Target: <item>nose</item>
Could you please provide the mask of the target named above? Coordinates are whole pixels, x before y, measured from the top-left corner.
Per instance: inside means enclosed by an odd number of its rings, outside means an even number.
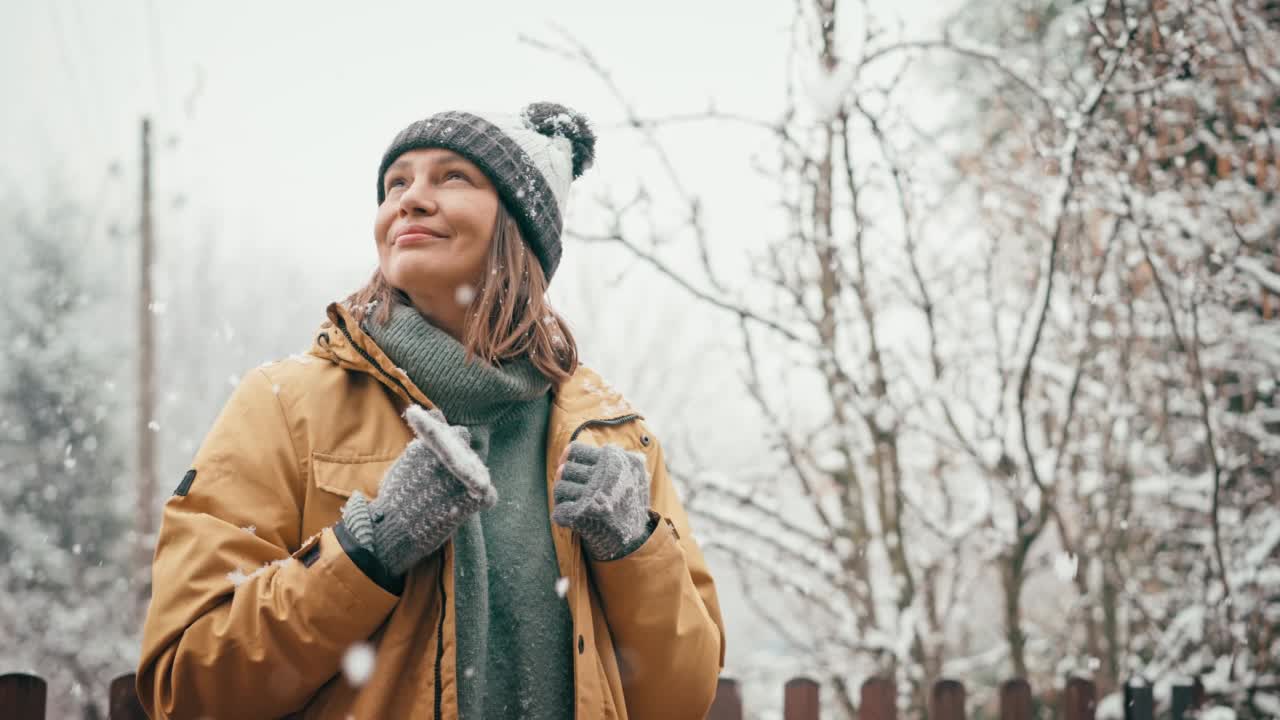
[[[439,209],[429,182],[419,180],[412,183],[401,195],[399,201],[399,211],[401,216],[410,216],[419,214],[432,215],[436,214]]]

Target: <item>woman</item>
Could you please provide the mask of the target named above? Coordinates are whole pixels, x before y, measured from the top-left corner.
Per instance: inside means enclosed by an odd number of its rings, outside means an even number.
[[[332,304],[308,355],[257,368],[235,390],[163,513],[138,675],[138,695],[153,718],[540,718],[694,718],[707,713],[723,661],[723,628],[714,585],[664,466],[662,450],[640,416],[595,373],[579,365],[573,337],[544,295],[561,255],[561,223],[570,183],[592,163],[595,139],[584,118],[559,105],[539,102],[515,117],[445,112],[412,124],[396,137],[380,162],[374,237],[380,263],[370,283],[341,304]]]

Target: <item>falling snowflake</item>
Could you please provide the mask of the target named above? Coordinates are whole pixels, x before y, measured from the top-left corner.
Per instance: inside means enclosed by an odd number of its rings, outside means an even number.
[[[455,292],[455,300],[459,306],[468,306],[475,299],[476,291],[472,285],[464,283],[458,287]]]
[[[148,422],[147,428],[152,432],[158,432],[160,429],[160,424],[156,420],[152,420]]]
[[[555,584],[555,591],[560,598],[565,598],[569,587],[569,578],[565,577],[560,577]]]
[[[361,642],[354,644],[348,648],[343,657],[342,662],[343,673],[349,683],[355,687],[361,687],[366,683],[372,674],[375,662],[375,652],[369,644]]]

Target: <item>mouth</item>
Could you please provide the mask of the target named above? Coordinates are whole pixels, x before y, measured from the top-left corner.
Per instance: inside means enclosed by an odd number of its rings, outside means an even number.
[[[427,244],[448,238],[446,234],[423,225],[409,225],[396,232],[392,243],[398,247]]]

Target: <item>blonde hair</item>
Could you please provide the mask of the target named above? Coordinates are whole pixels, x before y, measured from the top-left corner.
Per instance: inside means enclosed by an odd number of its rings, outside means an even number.
[[[556,387],[572,376],[579,364],[577,345],[567,323],[550,305],[546,296],[548,282],[534,251],[523,241],[517,222],[499,202],[494,233],[485,269],[466,312],[462,342],[469,359],[478,358],[490,364],[525,357]],[[384,325],[389,322],[393,304],[412,305],[408,295],[388,283],[378,268],[366,285],[347,297],[344,303],[359,323],[369,321]]]

